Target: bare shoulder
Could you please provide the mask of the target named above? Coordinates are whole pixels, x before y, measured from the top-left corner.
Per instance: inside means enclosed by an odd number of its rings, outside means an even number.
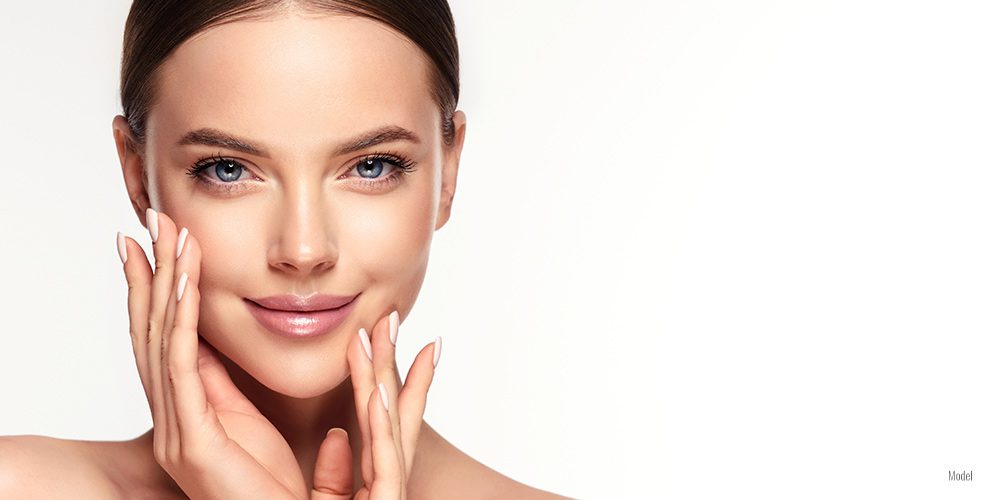
[[[33,435],[0,436],[0,498],[40,498],[111,499],[121,498],[120,491],[99,465],[85,442]]]
[[[499,500],[504,499],[535,500],[566,500],[571,498],[526,485],[493,469],[458,449],[425,423],[421,431],[419,451],[415,458],[407,497],[417,500]]]

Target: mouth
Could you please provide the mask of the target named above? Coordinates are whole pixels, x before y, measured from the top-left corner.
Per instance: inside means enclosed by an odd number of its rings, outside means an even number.
[[[243,298],[244,302],[249,311],[262,327],[274,334],[287,338],[299,339],[316,337],[336,329],[344,320],[352,310],[360,293],[353,296],[314,295],[309,297],[303,297],[291,295],[274,296],[255,299]]]

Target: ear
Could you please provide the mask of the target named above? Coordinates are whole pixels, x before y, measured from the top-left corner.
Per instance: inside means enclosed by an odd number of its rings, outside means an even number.
[[[113,120],[112,127],[117,150],[128,195],[134,210],[141,223],[145,228],[146,220],[145,213],[146,209],[151,207],[149,199],[143,158],[139,147],[135,141],[132,130],[125,117],[117,114]]]
[[[466,127],[466,117],[463,111],[457,110],[453,115],[455,134],[453,144],[446,149],[443,161],[441,183],[441,190],[435,230],[440,229],[449,219],[456,188],[458,167],[463,146]]]

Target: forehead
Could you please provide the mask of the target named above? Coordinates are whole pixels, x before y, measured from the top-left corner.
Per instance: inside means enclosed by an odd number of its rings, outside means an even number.
[[[259,20],[242,20],[213,27],[183,42],[158,70],[157,99],[149,114],[150,135],[181,134],[195,128],[212,127],[263,141],[279,154],[323,149],[337,139],[391,123],[410,129],[425,137],[439,121],[429,85],[428,65],[422,51],[403,35],[381,23],[361,17],[337,15],[305,15],[290,11]]]

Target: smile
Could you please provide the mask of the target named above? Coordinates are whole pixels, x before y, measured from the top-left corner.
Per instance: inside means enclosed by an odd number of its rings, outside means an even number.
[[[247,308],[261,326],[273,333],[283,337],[296,339],[316,337],[336,329],[344,320],[353,308],[357,294],[353,297],[341,298],[326,296],[316,299],[301,300],[290,296],[271,297],[264,299],[244,299]],[[310,308],[320,303],[339,303],[338,307],[314,310]],[[289,309],[274,309],[264,305],[272,307],[277,304]],[[257,300],[265,304],[261,305]]]

